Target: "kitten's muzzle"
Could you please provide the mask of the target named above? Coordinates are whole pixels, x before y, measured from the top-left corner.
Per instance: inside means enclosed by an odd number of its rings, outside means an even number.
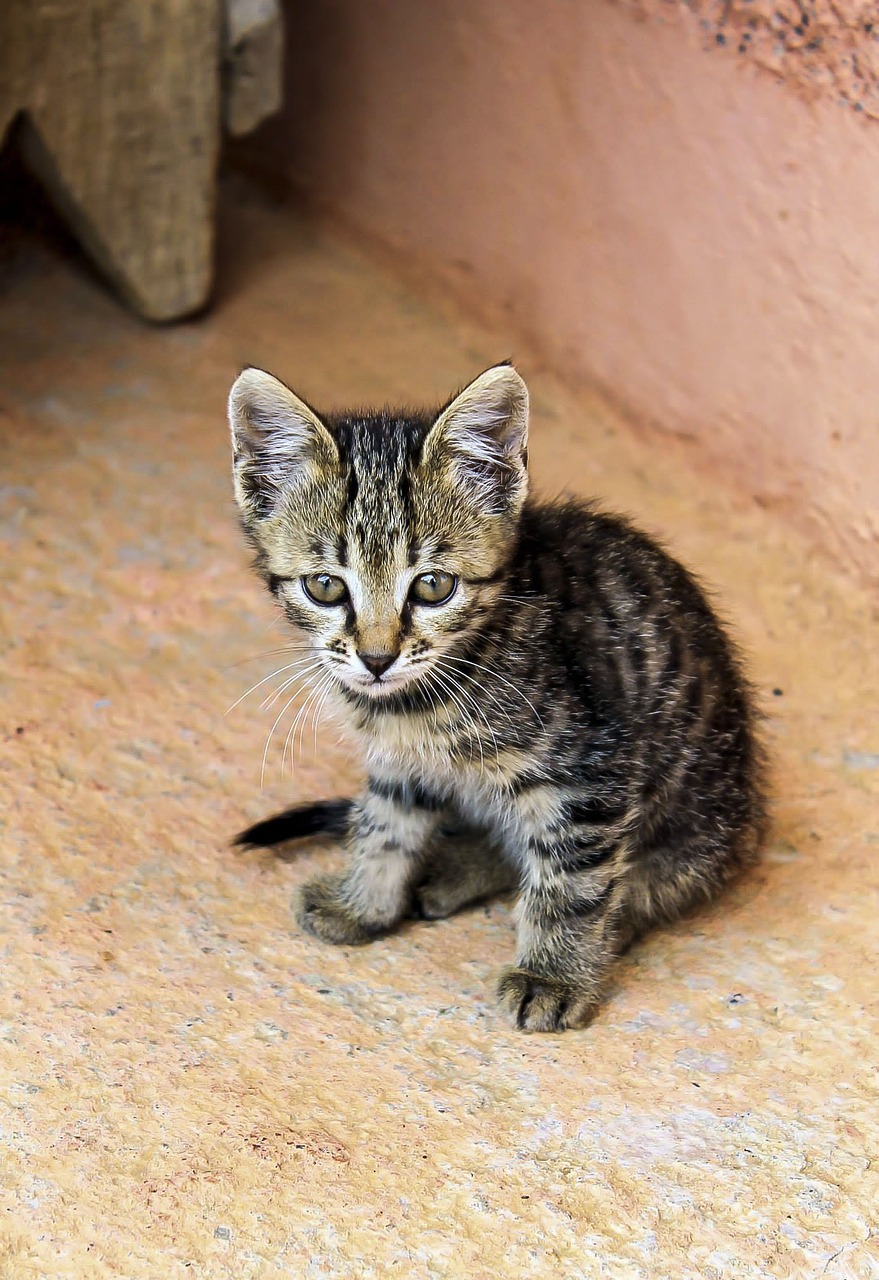
[[[399,651],[395,652],[386,651],[382,652],[357,651],[357,656],[367,670],[378,680],[393,664],[399,655]]]

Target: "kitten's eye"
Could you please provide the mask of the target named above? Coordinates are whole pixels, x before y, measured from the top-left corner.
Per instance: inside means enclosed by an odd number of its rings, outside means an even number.
[[[410,591],[410,595],[413,600],[421,604],[436,605],[442,604],[449,600],[457,588],[458,583],[456,577],[443,571],[429,571],[420,575],[413,581]]]
[[[345,582],[340,577],[323,572],[304,576],[301,581],[304,590],[311,600],[321,605],[338,605],[348,600],[348,592]]]

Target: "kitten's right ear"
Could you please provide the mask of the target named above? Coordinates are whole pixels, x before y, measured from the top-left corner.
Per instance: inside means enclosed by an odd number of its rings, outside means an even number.
[[[338,452],[333,438],[311,408],[275,377],[257,368],[246,368],[231,387],[228,405],[228,415],[234,455],[234,480],[236,499],[244,517],[262,518],[271,514],[280,495],[304,469],[322,470],[332,468],[338,461]]]

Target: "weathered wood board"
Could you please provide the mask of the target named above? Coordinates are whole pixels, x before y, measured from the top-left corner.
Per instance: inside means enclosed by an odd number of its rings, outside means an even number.
[[[222,127],[224,85],[229,126],[235,132],[246,132],[280,101],[280,13],[274,0],[127,0],[1,0],[0,5],[0,143],[13,121],[19,119],[23,154],[91,257],[136,311],[153,320],[168,320],[191,313],[206,302],[211,287],[216,173]],[[226,53],[227,32],[235,40]]]

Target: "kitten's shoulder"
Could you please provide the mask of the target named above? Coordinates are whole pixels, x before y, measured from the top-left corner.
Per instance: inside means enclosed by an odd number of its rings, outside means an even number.
[[[575,547],[594,549],[600,546],[607,549],[627,543],[632,549],[638,548],[666,554],[656,539],[636,527],[627,517],[602,509],[596,501],[571,498],[552,500],[528,499],[523,510],[520,525],[520,535],[523,543],[536,550],[550,551],[555,548],[569,551]]]
[[[569,575],[584,583],[624,586],[628,590],[636,586],[659,585],[682,605],[701,611],[708,607],[705,588],[698,580],[659,539],[641,529],[627,517],[602,508],[594,501],[566,498],[555,501],[528,500],[521,518],[517,560],[522,572],[540,571],[550,562],[560,565]]]

